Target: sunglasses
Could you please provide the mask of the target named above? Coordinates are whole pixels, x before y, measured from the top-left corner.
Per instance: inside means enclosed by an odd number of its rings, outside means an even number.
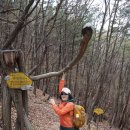
[[[61,92],[61,95],[69,95],[64,92]]]

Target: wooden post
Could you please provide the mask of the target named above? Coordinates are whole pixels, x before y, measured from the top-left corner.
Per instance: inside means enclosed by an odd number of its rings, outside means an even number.
[[[11,125],[11,98],[9,93],[9,89],[6,87],[5,83],[3,83],[2,90],[2,112],[3,126],[3,130],[12,130]]]
[[[27,90],[23,90],[22,93],[22,97],[23,101],[22,99],[23,103],[23,106],[26,113],[28,116],[28,95]],[[20,72],[25,72],[23,61],[23,55],[21,51],[18,51],[18,55],[17,60],[18,67]]]
[[[3,54],[4,53],[0,52],[0,66],[2,79],[1,83],[2,97],[2,114],[3,126],[3,130],[12,130],[11,125],[11,97],[9,92],[9,88],[7,88],[7,84],[5,83],[4,76],[7,74],[8,70],[5,64],[5,62],[3,58]]]
[[[22,90],[18,89],[10,89],[5,85],[1,88],[3,88],[3,116],[4,130],[11,130],[11,97],[15,105],[15,107],[17,111],[17,115],[16,128],[14,129],[19,130],[24,130],[24,122],[23,105],[24,102],[23,101]],[[9,75],[10,72],[14,72],[15,71],[15,67],[17,67],[21,72],[23,69],[21,62],[23,60],[19,58],[21,57],[19,51],[15,50],[3,50],[5,51],[1,51],[0,61],[1,63],[3,75],[4,77],[8,75]],[[27,104],[26,102],[26,106],[27,108]],[[25,108],[25,103],[24,106]],[[27,99],[27,96],[26,97]]]

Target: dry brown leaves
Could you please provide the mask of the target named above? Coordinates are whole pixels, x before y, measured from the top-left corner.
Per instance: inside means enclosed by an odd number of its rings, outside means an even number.
[[[30,92],[29,90],[29,115],[28,117],[32,125],[35,129],[36,130],[59,130],[59,119],[58,117],[52,109],[51,106],[46,100],[48,96],[47,94],[47,96],[43,96],[42,91],[38,90],[37,91],[36,97],[31,90]],[[116,130],[118,129],[111,128],[107,122],[99,123],[101,122],[97,123],[91,122],[89,127],[86,125],[82,128],[79,130]],[[13,130],[14,130],[14,123],[16,119],[16,111],[14,107],[12,107],[12,118]]]

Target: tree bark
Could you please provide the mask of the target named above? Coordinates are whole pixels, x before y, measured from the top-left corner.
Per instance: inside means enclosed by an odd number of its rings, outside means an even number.
[[[5,84],[5,82],[2,86],[2,96],[3,94],[2,99],[2,111],[3,125],[3,130],[12,130],[11,121],[11,97],[9,91],[9,90]]]
[[[23,27],[24,23],[29,16],[31,15],[32,11],[33,9],[34,11],[34,7],[29,13],[29,10],[33,4],[34,2],[34,0],[30,0],[28,5],[26,7],[23,13],[23,14],[19,20],[15,28],[11,33],[9,37],[6,41],[3,47],[1,48],[5,50],[6,49],[11,46],[16,37]],[[37,1],[39,2],[40,0]]]

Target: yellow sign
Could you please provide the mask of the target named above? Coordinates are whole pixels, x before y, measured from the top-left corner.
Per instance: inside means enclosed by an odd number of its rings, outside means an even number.
[[[19,88],[24,87],[28,85],[31,85],[32,84],[32,80],[27,76],[23,73],[21,72],[17,72],[15,73],[10,73],[9,78],[7,81],[8,87],[13,88]]]
[[[95,108],[94,110],[94,114],[95,113],[98,115],[104,114],[104,110],[100,108]]]

